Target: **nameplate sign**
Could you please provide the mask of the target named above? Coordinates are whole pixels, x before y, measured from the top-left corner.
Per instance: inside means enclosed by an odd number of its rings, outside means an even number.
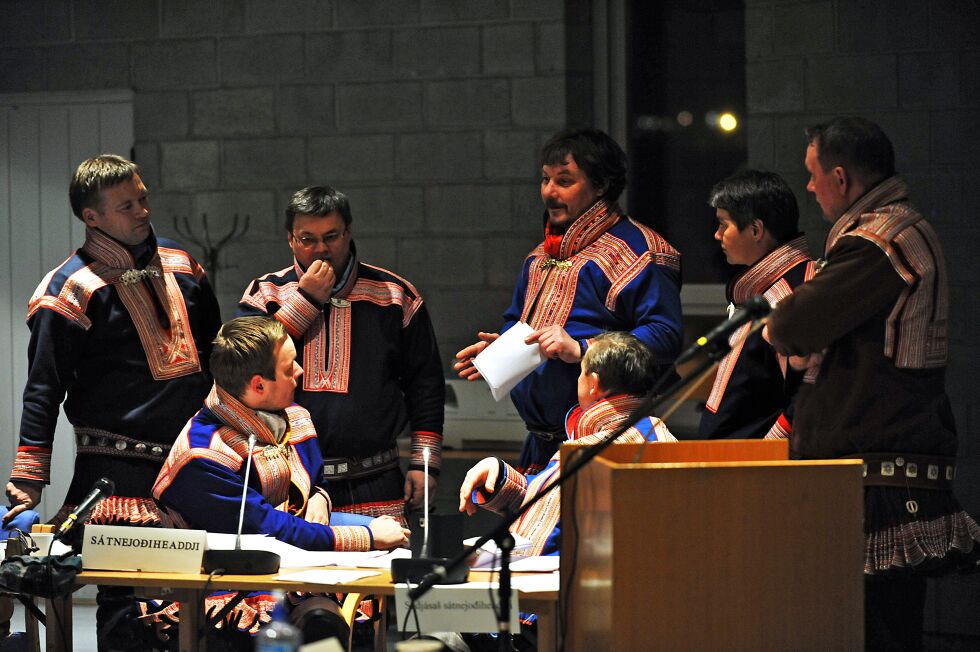
[[[147,572],[200,573],[207,532],[197,530],[98,525],[85,525],[82,552],[83,569],[91,569]]]
[[[415,612],[418,616],[418,627],[424,633],[446,631],[473,633],[497,632],[499,628],[493,605],[499,603],[498,585],[485,582],[472,582],[461,585],[437,585],[415,601]],[[411,606],[407,587],[399,584],[395,589],[397,623],[403,623]],[[512,590],[510,602],[510,630],[514,633],[519,632],[519,624],[517,590]],[[414,632],[416,628],[415,613],[408,617],[408,629]]]

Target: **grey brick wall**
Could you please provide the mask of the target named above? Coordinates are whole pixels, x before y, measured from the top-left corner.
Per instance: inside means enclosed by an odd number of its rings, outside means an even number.
[[[897,0],[868,3],[843,0],[815,2],[748,0],[746,9],[749,163],[783,173],[798,194],[804,214],[804,225],[816,250],[821,250],[827,228],[814,201],[805,192],[803,127],[844,112],[863,115],[880,123],[894,142],[899,170],[910,184],[913,200],[939,231],[947,258],[952,300],[950,331],[951,357],[947,382],[960,434],[957,493],[969,512],[980,517],[980,403],[972,396],[980,359],[980,347],[974,334],[980,315],[977,255],[980,230],[967,195],[980,180],[980,93],[980,38],[974,28],[980,21],[980,3],[947,0],[925,3]],[[938,579],[931,585],[926,627],[941,636],[962,635],[980,638],[980,623],[974,611],[980,600],[980,577]]]
[[[582,115],[582,110],[566,108],[565,3],[561,0],[531,3],[515,0],[231,0],[202,3],[185,0],[91,0],[11,0],[0,3],[0,93],[125,87],[135,89],[136,157],[143,167],[158,230],[172,237],[175,216],[188,216],[197,230],[204,212],[212,228],[222,234],[235,214],[251,216],[250,233],[227,250],[217,284],[224,314],[229,317],[250,278],[287,265],[290,256],[282,232],[282,210],[292,191],[308,184],[329,183],[349,192],[353,202],[355,236],[365,259],[390,267],[416,284],[430,304],[447,370],[451,355],[480,329],[497,329],[521,260],[540,237],[534,151],[548,134],[564,126],[566,115]]]

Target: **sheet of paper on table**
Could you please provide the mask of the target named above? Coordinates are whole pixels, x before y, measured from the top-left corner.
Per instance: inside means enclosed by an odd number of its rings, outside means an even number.
[[[512,578],[512,588],[519,591],[526,593],[559,591],[560,587],[560,576],[558,572],[551,573],[538,573],[531,575],[516,577]]]
[[[396,548],[373,557],[360,559],[354,566],[358,568],[375,568],[379,569],[390,570],[392,559],[412,558],[411,550],[403,548]]]
[[[518,383],[545,360],[538,344],[525,344],[524,339],[534,331],[529,325],[519,321],[494,341],[473,359],[473,364],[489,385],[493,398],[498,402],[504,399]]]
[[[478,551],[476,561],[470,566],[475,570],[500,570],[499,548],[492,539],[484,543]],[[511,553],[511,568],[518,559],[528,556],[533,543],[530,539],[514,533],[515,546]],[[479,537],[472,537],[463,541],[466,546],[474,545]]]
[[[329,569],[313,569],[288,573],[282,573],[274,578],[278,580],[293,581],[328,585],[335,584],[344,584],[368,577],[379,575],[382,573],[373,570]]]
[[[250,534],[241,536],[241,549],[269,551],[278,554],[281,560],[279,568],[300,568],[330,566],[359,567],[362,561],[384,555],[385,551],[347,552],[305,550],[268,536],[256,534]],[[207,533],[207,549],[235,549],[235,535],[223,533]]]
[[[511,570],[515,572],[553,572],[559,570],[560,555],[549,555],[547,556],[530,556],[515,560],[511,564]]]

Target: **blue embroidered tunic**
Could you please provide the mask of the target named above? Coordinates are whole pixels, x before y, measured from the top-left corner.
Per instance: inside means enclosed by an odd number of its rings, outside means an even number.
[[[607,331],[630,331],[653,351],[657,363],[666,368],[678,355],[682,340],[680,254],[655,231],[622,214],[616,206],[600,200],[573,223],[562,237],[558,258],[546,254],[543,243],[530,252],[524,263],[510,306],[505,313],[505,331],[521,320],[536,329],[558,324],[585,349],[590,338]],[[524,470],[533,471],[541,469],[556,451],[562,438],[564,416],[577,402],[577,382],[580,366],[559,360],[546,360],[510,392],[515,406],[530,431],[556,434],[547,442],[532,435],[525,443],[520,465]]]
[[[364,526],[330,526],[305,521],[303,516],[310,496],[322,486],[322,459],[309,413],[297,404],[285,409],[286,431],[280,441],[257,413],[214,384],[202,408],[188,423],[175,442],[153,488],[153,496],[168,509],[179,513],[188,526],[215,532],[235,533],[237,529],[241,497],[246,494],[242,533],[266,534],[301,548],[315,550],[370,550],[373,542],[368,528]],[[248,489],[243,486],[249,435],[255,435],[257,443],[253,450]]]

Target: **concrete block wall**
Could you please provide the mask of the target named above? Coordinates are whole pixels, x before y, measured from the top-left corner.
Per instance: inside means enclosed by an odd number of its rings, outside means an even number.
[[[224,316],[231,316],[242,291],[253,276],[285,267],[290,261],[281,215],[291,192],[308,184],[329,183],[350,194],[356,239],[363,259],[390,268],[415,283],[429,303],[447,370],[452,353],[474,340],[476,331],[497,329],[523,258],[541,237],[534,150],[571,115],[582,116],[592,106],[568,108],[567,77],[583,78],[583,70],[566,65],[566,3],[562,0],[348,0],[222,0],[205,4],[188,0],[91,0],[6,0],[0,4],[0,93],[132,87],[135,91],[135,157],[143,168],[157,231],[174,236],[173,218],[186,216],[199,233],[204,212],[213,231],[225,233],[234,214],[250,216],[250,231],[223,252],[217,287]]]
[[[974,28],[980,21],[980,3],[956,0],[855,2],[848,0],[789,1],[747,0],[746,9],[749,164],[781,172],[797,192],[803,211],[803,223],[815,250],[821,252],[827,227],[814,200],[806,192],[804,127],[838,114],[860,114],[880,123],[894,142],[899,171],[910,184],[912,199],[936,227],[945,249],[951,289],[950,360],[947,383],[960,434],[957,494],[973,516],[980,516],[980,404],[973,397],[980,351],[975,332],[980,313],[976,248],[980,245],[980,226],[970,208],[974,184],[980,181],[980,38]],[[974,607],[980,602],[980,576],[939,580],[932,585],[926,626],[945,635],[980,637],[980,624]]]

